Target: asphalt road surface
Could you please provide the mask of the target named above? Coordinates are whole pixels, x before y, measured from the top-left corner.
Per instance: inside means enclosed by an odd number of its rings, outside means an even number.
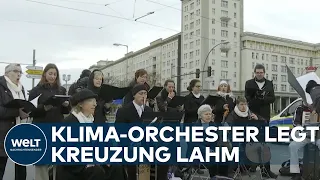
[[[281,168],[281,163],[289,159],[288,145],[285,145],[271,144],[270,147],[272,153],[272,157],[271,162],[272,166],[271,167],[273,171],[274,172],[278,174],[279,170],[280,166]],[[4,178],[2,179],[7,180],[14,180],[14,164],[10,161],[8,161]],[[34,180],[34,167],[32,166],[28,167],[27,168],[27,180]],[[257,180],[261,178],[259,178],[260,176],[258,171],[257,173],[253,174],[251,178],[242,178],[245,179],[255,179]],[[278,177],[278,180],[288,180],[291,178],[289,177]],[[300,152],[300,156],[302,156],[302,152]],[[195,178],[198,179],[200,178]]]

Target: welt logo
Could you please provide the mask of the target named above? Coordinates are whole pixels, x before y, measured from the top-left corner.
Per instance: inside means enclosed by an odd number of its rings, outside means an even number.
[[[17,148],[35,148],[39,147],[40,141],[42,140],[38,139],[11,139],[12,147]]]

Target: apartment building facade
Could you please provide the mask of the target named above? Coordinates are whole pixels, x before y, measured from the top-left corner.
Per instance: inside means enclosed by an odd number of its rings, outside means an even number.
[[[306,73],[306,67],[313,66],[318,67],[320,66],[319,45],[315,44],[266,35],[249,32],[243,33],[241,38],[242,42],[241,55],[241,69],[240,67],[241,81],[240,88],[244,90],[245,81],[255,76],[253,70],[256,64],[263,64],[266,69],[266,78],[273,81],[276,98],[273,109],[276,110],[281,110],[298,97],[296,92],[288,83],[287,71],[286,64],[297,78],[298,77]]]
[[[155,41],[151,42],[149,46],[135,52],[130,52],[120,59],[112,63],[105,66],[98,68],[103,71],[106,79],[110,80],[109,84],[110,83],[120,86],[127,86],[134,78],[134,74],[136,70],[141,69],[147,69],[149,76],[148,81],[153,85],[163,85],[165,80],[173,78],[175,82],[179,83],[179,78],[176,78],[180,72],[180,68],[178,68],[180,65],[178,60],[180,57],[180,40],[181,34],[179,33],[165,39],[159,39]]]
[[[207,70],[208,65],[212,67],[211,77],[208,77],[206,72],[201,73],[200,78],[202,82],[205,92],[212,93],[216,90],[218,85],[221,80],[225,80],[229,82],[234,92],[240,92],[239,84],[240,78],[239,74],[240,66],[240,45],[241,43],[240,36],[243,30],[243,0],[210,0],[206,1],[196,0],[182,0],[182,19],[181,23],[182,27],[181,44],[181,61],[182,67],[181,87],[183,94],[187,93],[186,89],[190,81],[195,78],[195,74],[193,74],[197,68],[203,71]],[[230,42],[227,44],[219,44],[222,42]]]

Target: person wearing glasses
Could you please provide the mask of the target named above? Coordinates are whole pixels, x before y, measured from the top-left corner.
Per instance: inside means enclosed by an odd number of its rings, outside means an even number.
[[[5,108],[4,105],[15,99],[21,99],[26,100],[24,88],[20,82],[22,71],[20,64],[10,64],[5,67],[5,75],[0,77],[0,136],[1,140],[0,145],[0,180],[2,180],[4,175],[8,158],[5,152],[4,147],[4,140],[7,133],[13,126],[22,122],[26,122],[28,120],[29,114],[22,109]],[[26,180],[26,167],[15,164],[15,180]]]
[[[254,78],[247,81],[246,80],[245,87],[245,98],[247,99],[249,108],[253,113],[260,116],[264,119],[266,120],[266,126],[270,125],[269,124],[270,118],[270,104],[274,103],[275,99],[274,89],[272,81],[266,79],[265,76],[265,67],[261,64],[257,64],[254,69],[255,76]],[[278,176],[272,172],[271,173],[270,166],[270,162],[265,165],[265,166],[267,170],[270,177],[272,178],[276,178]],[[254,172],[255,168],[251,170]]]

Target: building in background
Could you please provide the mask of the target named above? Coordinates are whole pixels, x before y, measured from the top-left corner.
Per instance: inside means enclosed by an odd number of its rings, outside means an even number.
[[[183,34],[182,32],[181,48],[182,54],[181,63],[183,66],[182,70],[183,74],[189,74],[195,72],[196,68],[202,71],[207,70],[208,65],[212,67],[211,77],[208,77],[206,72],[200,75],[204,91],[210,93],[214,93],[217,88],[220,81],[225,80],[229,82],[234,93],[239,94],[240,90],[240,46],[241,41],[240,36],[243,30],[243,1],[237,0],[210,0],[205,1],[197,0],[182,0],[182,20],[181,22]],[[181,89],[186,93],[186,89],[190,81],[195,78],[194,74],[182,76],[182,85]],[[230,43],[218,45],[218,44],[225,41]]]
[[[142,68],[147,70],[149,74],[149,81],[150,85],[163,84],[165,80],[172,78],[178,83],[179,79],[175,77],[179,74],[180,66],[178,59],[180,58],[180,51],[179,47],[181,34],[179,33],[165,39],[159,39],[155,41],[151,42],[149,46],[135,52],[131,52],[127,53],[124,57],[118,60],[99,68],[104,72],[106,83],[115,84],[119,86],[126,86],[134,79],[134,75],[135,71]]]
[[[152,84],[163,84],[165,80],[174,77],[176,84],[179,93],[183,95],[187,94],[187,87],[190,81],[196,78],[195,72],[197,68],[202,71],[206,71],[208,66],[212,67],[211,77],[207,77],[207,72],[201,73],[199,78],[202,82],[204,91],[204,95],[215,93],[221,80],[226,80],[230,85],[232,90],[236,96],[243,95],[246,81],[253,77],[253,71],[254,67],[258,62],[266,66],[266,79],[273,80],[276,96],[276,102],[272,105],[272,110],[277,112],[285,107],[298,96],[288,83],[285,65],[288,65],[296,76],[306,73],[306,67],[320,67],[320,44],[315,44],[260,34],[249,32],[243,32],[244,21],[243,14],[243,0],[181,0],[182,12],[181,17],[181,28],[182,32],[165,39],[159,39],[153,42],[147,47],[135,52],[130,52],[120,59],[98,67],[104,72],[107,83],[115,84],[119,86],[125,86],[133,79],[135,70],[142,68],[146,69],[150,75],[150,80]],[[227,41],[229,44],[219,44]],[[318,70],[317,74],[320,75]]]
[[[279,110],[287,106],[291,102],[295,100],[298,96],[294,89],[289,85],[287,75],[286,65],[290,68],[294,75],[298,77],[306,73],[306,68],[310,66],[319,67],[320,65],[319,52],[320,45],[277,37],[260,34],[249,32],[242,33],[241,64],[240,72],[241,76],[241,89],[244,89],[245,81],[255,76],[253,72],[247,69],[253,69],[256,64],[263,64],[266,69],[266,78],[273,81],[276,98],[276,101],[273,108]]]
[[[96,65],[93,65],[89,67],[89,70],[92,71],[95,69],[101,69],[101,68],[106,66],[114,62],[114,61],[105,60],[102,60],[98,61]]]

